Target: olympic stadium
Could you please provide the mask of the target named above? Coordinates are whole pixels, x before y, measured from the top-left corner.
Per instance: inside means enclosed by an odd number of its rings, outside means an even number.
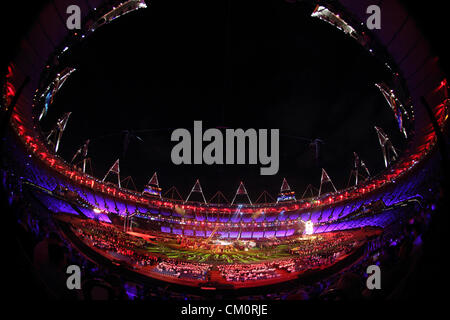
[[[446,75],[426,38],[403,5],[394,0],[380,2],[384,25],[378,30],[369,30],[366,24],[368,1],[281,1],[258,10],[255,3],[243,8],[238,5],[181,4],[170,12],[162,3],[140,0],[118,1],[80,0],[81,28],[68,30],[65,17],[71,1],[53,0],[43,5],[8,66],[2,90],[2,182],[9,219],[14,220],[24,254],[33,269],[33,282],[48,296],[66,299],[209,300],[232,297],[247,300],[351,300],[408,297],[406,281],[418,275],[415,266],[421,264],[431,225],[445,210],[449,94]],[[170,163],[170,131],[177,127],[191,127],[194,120],[203,120],[213,128],[278,127],[282,133],[280,171],[274,176],[259,176],[259,167],[177,166]],[[74,292],[60,286],[57,277],[68,264],[82,267],[82,289]],[[383,270],[383,291],[366,288],[367,267],[375,264]],[[183,14],[206,6],[207,10],[195,15]],[[230,22],[222,29],[222,18]],[[276,55],[276,62],[266,62]]]

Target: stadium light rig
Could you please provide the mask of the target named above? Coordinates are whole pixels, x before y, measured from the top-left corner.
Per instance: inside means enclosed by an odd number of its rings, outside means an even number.
[[[92,33],[98,28],[102,26],[110,23],[116,19],[124,15],[139,9],[148,8],[144,0],[130,0],[120,4],[116,8],[115,6],[108,12],[102,16],[96,21],[94,23],[88,30]]]
[[[328,23],[333,26],[342,31],[356,40],[359,40],[359,35],[354,28],[337,14],[336,14],[327,8],[321,5],[317,5],[311,16],[312,17],[318,18],[323,21]]]

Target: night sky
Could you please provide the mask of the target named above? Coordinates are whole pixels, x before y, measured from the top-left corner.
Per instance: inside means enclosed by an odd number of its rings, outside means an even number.
[[[149,8],[132,13],[99,30],[81,46],[67,51],[66,62],[77,69],[58,94],[48,115],[42,122],[43,131],[49,130],[57,118],[67,111],[73,112],[63,137],[59,153],[69,160],[86,139],[91,139],[89,155],[92,159],[94,175],[101,178],[116,159],[120,157],[122,178],[131,175],[140,189],[157,170],[163,191],[175,184],[185,198],[198,177],[208,200],[219,188],[231,199],[240,181],[244,181],[253,201],[264,189],[275,195],[279,190],[283,176],[287,178],[292,188],[301,195],[309,183],[319,187],[321,167],[325,168],[338,189],[346,187],[353,161],[353,151],[358,152],[373,174],[383,169],[383,160],[374,125],[382,127],[398,149],[404,148],[404,143],[391,110],[374,84],[389,79],[389,75],[378,61],[361,48],[357,42],[326,23],[310,17],[312,8],[302,3],[247,1],[245,5],[237,1],[153,1]],[[170,141],[171,132],[178,127],[192,130],[194,120],[202,120],[204,130],[215,127],[280,129],[280,170],[275,176],[259,176],[260,165],[207,166],[191,165],[174,166],[169,156],[175,143]],[[319,162],[314,159],[315,150],[306,139],[323,139]],[[145,141],[131,138],[126,151],[123,146],[125,129],[131,131]]]

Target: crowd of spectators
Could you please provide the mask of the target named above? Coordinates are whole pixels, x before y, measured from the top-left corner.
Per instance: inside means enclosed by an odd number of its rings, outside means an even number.
[[[243,264],[225,265],[219,265],[218,268],[221,274],[227,281],[234,282],[241,282],[259,280],[270,279],[275,278],[281,276],[276,272],[276,268],[269,263],[261,263],[257,264],[253,264],[247,265]]]
[[[211,268],[211,266],[206,264],[196,263],[191,263],[174,260],[166,260],[158,263],[155,270],[163,274],[171,276],[178,278],[184,278],[200,280],[207,280],[208,272]]]
[[[4,202],[8,207],[7,219],[11,218],[15,219],[15,234],[24,253],[21,261],[31,261],[35,281],[50,298],[61,299],[175,299],[203,299],[200,296],[172,291],[156,286],[136,283],[127,279],[117,270],[98,265],[85,257],[66,240],[59,235],[58,228],[50,217],[49,212],[24,190],[16,177],[3,171],[2,176],[2,187],[9,192],[2,194]],[[383,235],[368,244],[366,254],[357,262],[339,272],[328,277],[307,285],[299,282],[290,282],[287,288],[280,285],[275,293],[268,291],[264,294],[241,296],[242,299],[308,299],[333,300],[375,299],[404,297],[419,292],[411,289],[412,284],[417,283],[421,279],[419,272],[424,264],[434,263],[440,259],[424,259],[424,246],[438,235],[428,230],[432,217],[444,212],[443,199],[437,195],[435,199],[424,200],[413,208],[410,215],[398,221],[392,226],[386,229]],[[351,249],[353,241],[343,238],[340,243],[334,243],[332,247],[317,248],[305,246],[305,250],[294,259],[289,259],[262,266],[248,266],[254,270],[246,272],[246,267],[239,266],[236,270],[233,266],[221,267],[224,276],[228,276],[229,281],[250,281],[253,274],[258,279],[268,278],[276,274],[273,269],[279,268],[291,273],[302,269],[302,263],[297,262],[304,257],[309,257],[310,261],[304,261],[304,265],[325,264],[334,262],[336,252],[346,252],[346,248]],[[86,222],[83,228],[87,239],[94,241],[101,246],[109,233],[109,240],[123,248],[120,254],[127,255],[142,265],[149,264],[132,250],[133,246],[141,244],[141,240],[124,235],[117,237],[111,233],[110,227],[96,222]],[[383,290],[368,290],[365,285],[367,265],[378,264],[383,271]],[[69,291],[66,286],[66,266],[75,264],[81,267],[83,276],[82,290]],[[103,288],[104,294],[99,297],[91,292],[94,287]],[[169,265],[160,261],[156,264],[161,271]],[[99,228],[105,228],[104,235],[96,234]],[[87,232],[90,223],[96,223],[96,227]],[[329,261],[319,261],[317,257]]]
[[[251,280],[259,280],[270,279],[280,277],[280,273],[276,270],[283,270],[290,273],[296,273],[317,268],[325,268],[333,264],[340,258],[351,252],[354,248],[359,246],[360,241],[356,241],[352,233],[338,233],[311,238],[301,242],[292,252],[296,257],[286,259],[282,259],[255,264],[242,264],[224,265],[218,266],[220,273],[227,281],[236,282],[243,282]]]
[[[143,239],[118,230],[109,224],[90,220],[83,220],[80,224],[73,228],[74,232],[83,239],[88,241],[90,245],[102,250],[107,251],[115,255],[120,255],[128,258],[131,264],[142,267],[157,264],[158,258],[152,255],[145,253],[144,249],[147,241]]]
[[[256,264],[239,264],[219,266],[219,270],[224,279],[231,282],[244,282],[250,280],[262,280],[280,277],[277,268],[292,273],[318,268],[324,268],[330,266],[340,257],[348,253],[359,244],[351,232],[345,232],[317,236],[312,238],[308,238],[301,242],[297,248],[292,252],[295,257],[291,259],[286,259]],[[156,265],[155,271],[168,276],[201,280],[206,280],[211,266],[206,264],[185,262],[172,259],[165,259],[157,258],[143,251],[147,243],[144,239],[123,232],[110,224],[86,220],[79,223],[73,228],[79,237],[89,242],[89,245],[113,254],[128,258],[130,265],[141,266]]]

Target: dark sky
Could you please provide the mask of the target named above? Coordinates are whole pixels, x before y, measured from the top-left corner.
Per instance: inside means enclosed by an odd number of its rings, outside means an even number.
[[[383,169],[383,161],[374,126],[380,126],[387,132],[396,147],[402,148],[404,141],[399,132],[393,114],[374,83],[389,79],[383,67],[353,40],[324,22],[310,17],[311,8],[301,3],[254,1],[232,1],[229,7],[226,1],[153,1],[149,8],[130,14],[99,30],[80,48],[69,50],[66,58],[77,70],[59,93],[42,127],[47,130],[64,111],[73,112],[62,141],[61,154],[68,160],[86,139],[91,138],[90,154],[95,176],[102,177],[114,161],[120,156],[122,176],[131,175],[140,189],[157,170],[161,186],[166,189],[175,184],[185,197],[196,179],[200,178],[207,199],[220,189],[231,199],[240,181],[244,181],[253,200],[265,189],[274,195],[278,192],[283,176],[300,195],[309,183],[319,187],[321,167],[325,167],[338,189],[346,186],[353,160],[353,151],[357,151],[373,173]],[[171,163],[170,154],[175,143],[170,141],[170,134],[176,128],[192,129],[194,120],[203,120],[204,129],[215,127],[280,129],[280,170],[276,176],[259,176],[260,165],[208,166],[188,165],[176,166]],[[127,152],[123,155],[123,130],[133,130],[145,141],[131,140]],[[320,163],[314,162],[314,149],[304,139],[323,139]]]

